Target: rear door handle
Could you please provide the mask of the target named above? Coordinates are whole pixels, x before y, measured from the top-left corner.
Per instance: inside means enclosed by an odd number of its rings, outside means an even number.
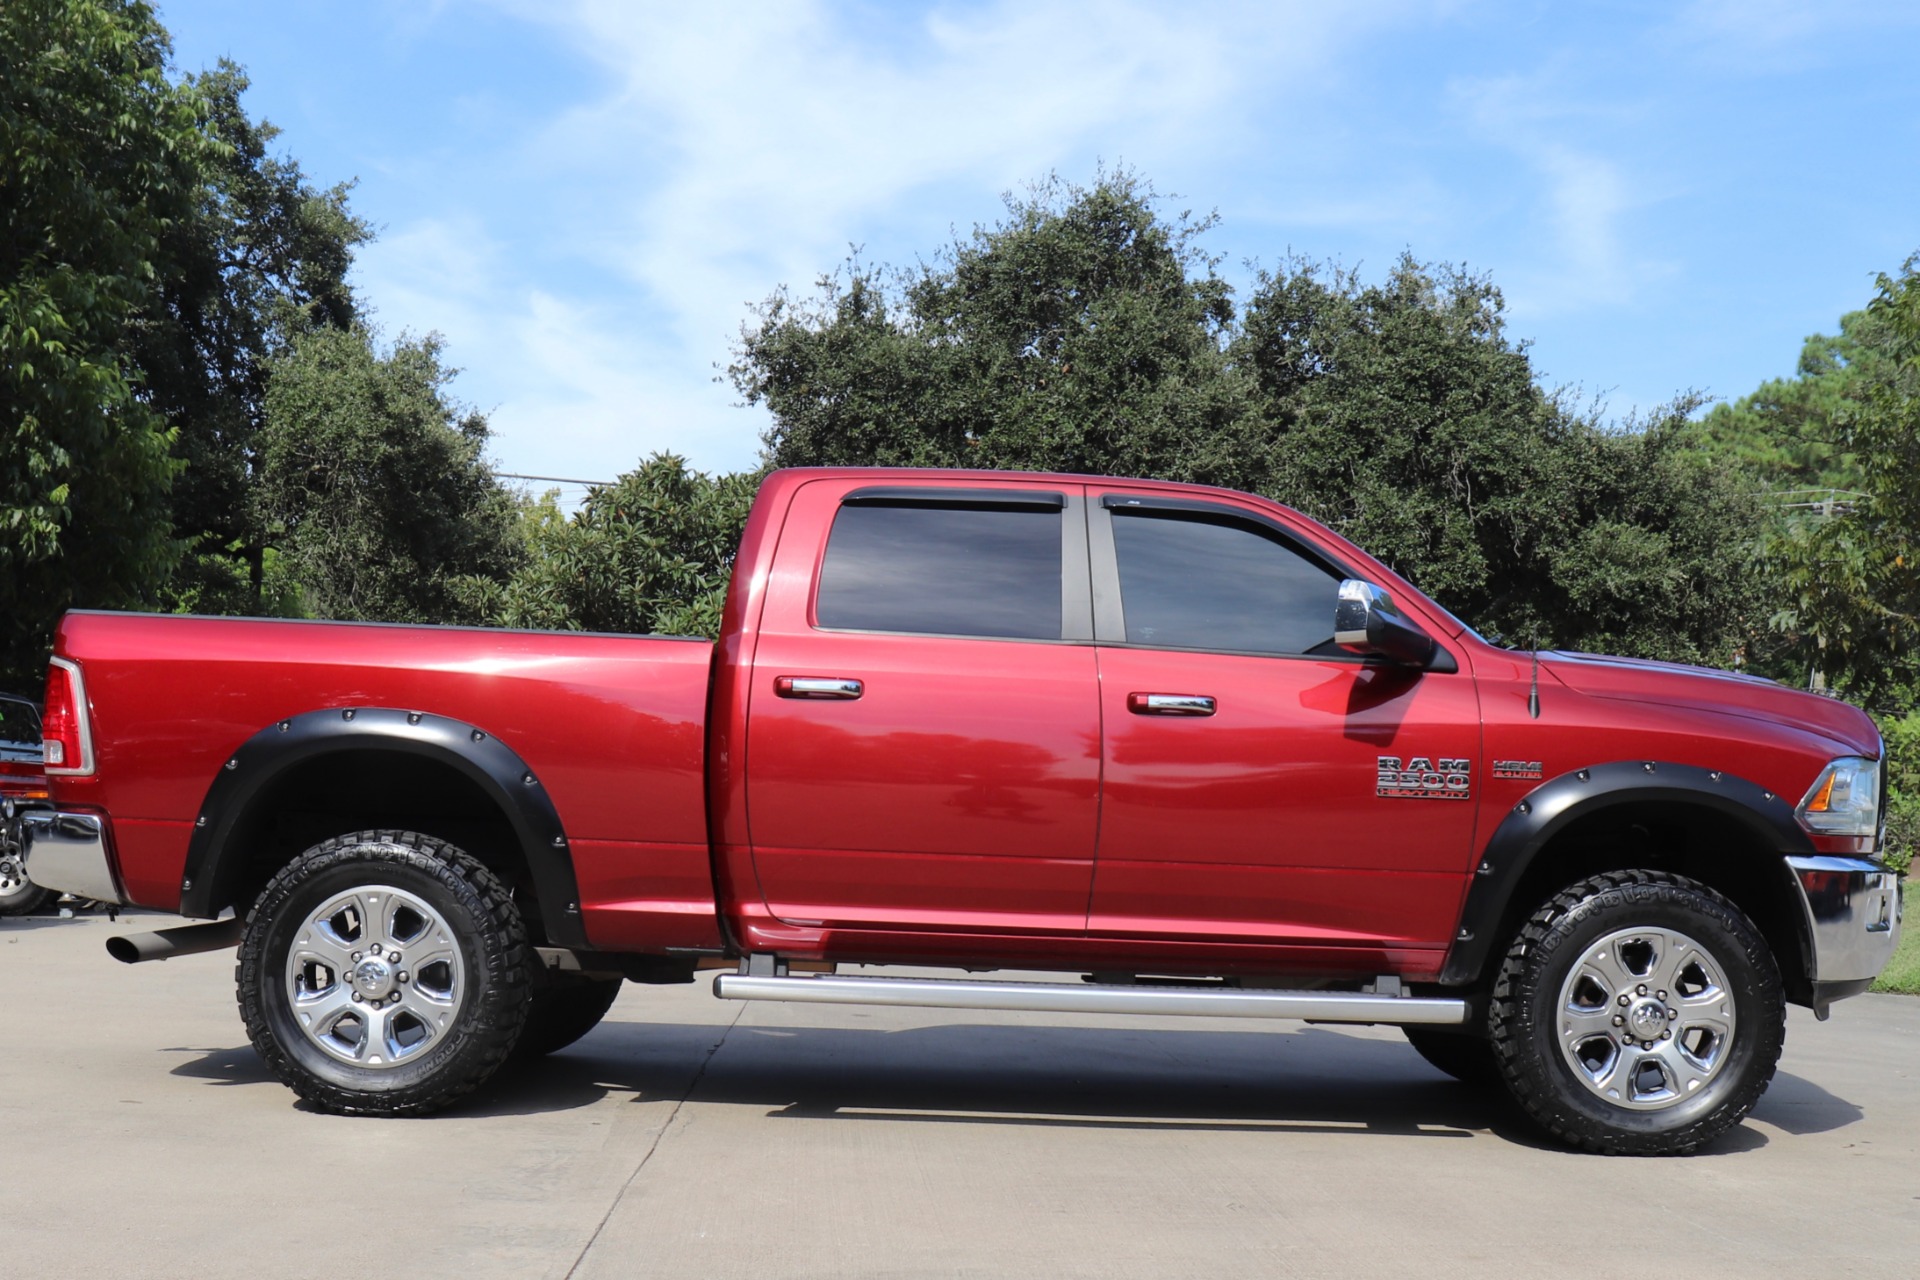
[[[784,698],[823,700],[858,700],[863,695],[863,681],[854,678],[781,676],[775,679],[775,693]]]
[[[1213,716],[1216,710],[1215,697],[1204,695],[1145,693],[1130,693],[1127,698],[1128,710],[1134,714],[1176,716]]]

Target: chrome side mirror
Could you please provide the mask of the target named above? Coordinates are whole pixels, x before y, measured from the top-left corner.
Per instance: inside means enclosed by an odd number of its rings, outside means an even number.
[[[1425,668],[1433,657],[1437,643],[1415,623],[1399,614],[1388,595],[1374,584],[1361,580],[1346,579],[1340,585],[1336,602],[1333,643],[1351,653],[1383,657],[1398,664]]]

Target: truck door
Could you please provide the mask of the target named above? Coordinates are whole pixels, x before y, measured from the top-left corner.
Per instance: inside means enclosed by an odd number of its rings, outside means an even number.
[[[1342,570],[1270,516],[1221,503],[1096,490],[1088,492],[1105,737],[1102,823],[1089,927],[1094,936],[1177,937],[1296,946],[1403,950],[1446,947],[1468,873],[1476,808],[1471,791],[1479,740],[1478,702],[1470,672],[1407,670],[1349,656],[1332,645],[1334,606]]]
[[[752,664],[745,763],[748,824],[754,865],[770,912],[789,923],[859,928],[1081,934],[1085,927],[1099,800],[1099,713],[1082,488],[1009,479],[972,483],[948,478],[937,488],[822,479],[797,491],[776,554]]]

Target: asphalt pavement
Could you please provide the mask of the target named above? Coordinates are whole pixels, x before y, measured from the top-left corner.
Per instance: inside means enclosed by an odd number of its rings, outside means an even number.
[[[984,1277],[1285,1277],[1908,1276],[1920,1273],[1920,1100],[1914,1087],[1920,999],[1875,995],[1844,1002],[1825,1025],[1794,1009],[1780,1073],[1750,1120],[1693,1159],[1603,1159],[1546,1146],[1503,1098],[1456,1084],[1426,1066],[1394,1031],[1192,1019],[1137,1019],[720,1003],[707,987],[626,987],[607,1022],[570,1050],[496,1082],[460,1110],[420,1120],[347,1119],[310,1112],[267,1074],[247,1043],[234,1008],[231,955],[203,955],[126,968],[105,956],[105,937],[170,924],[164,916],[0,919],[0,1275],[151,1277]]]

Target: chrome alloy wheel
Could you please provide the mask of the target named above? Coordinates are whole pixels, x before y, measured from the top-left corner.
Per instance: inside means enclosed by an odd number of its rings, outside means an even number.
[[[1736,1029],[1735,1000],[1720,963],[1694,939],[1668,928],[1644,928],[1614,931],[1589,946],[1567,975],[1560,993],[1558,1024],[1561,1049],[1574,1075],[1589,1091],[1611,1104],[1640,1111],[1659,1111],[1697,1095],[1719,1072],[1728,1059]]]
[[[302,1032],[329,1056],[355,1066],[386,1069],[416,1060],[453,1028],[466,992],[465,968],[455,935],[441,915],[420,897],[389,885],[361,886],[328,899],[302,922],[287,953],[285,983],[293,1014]]]

